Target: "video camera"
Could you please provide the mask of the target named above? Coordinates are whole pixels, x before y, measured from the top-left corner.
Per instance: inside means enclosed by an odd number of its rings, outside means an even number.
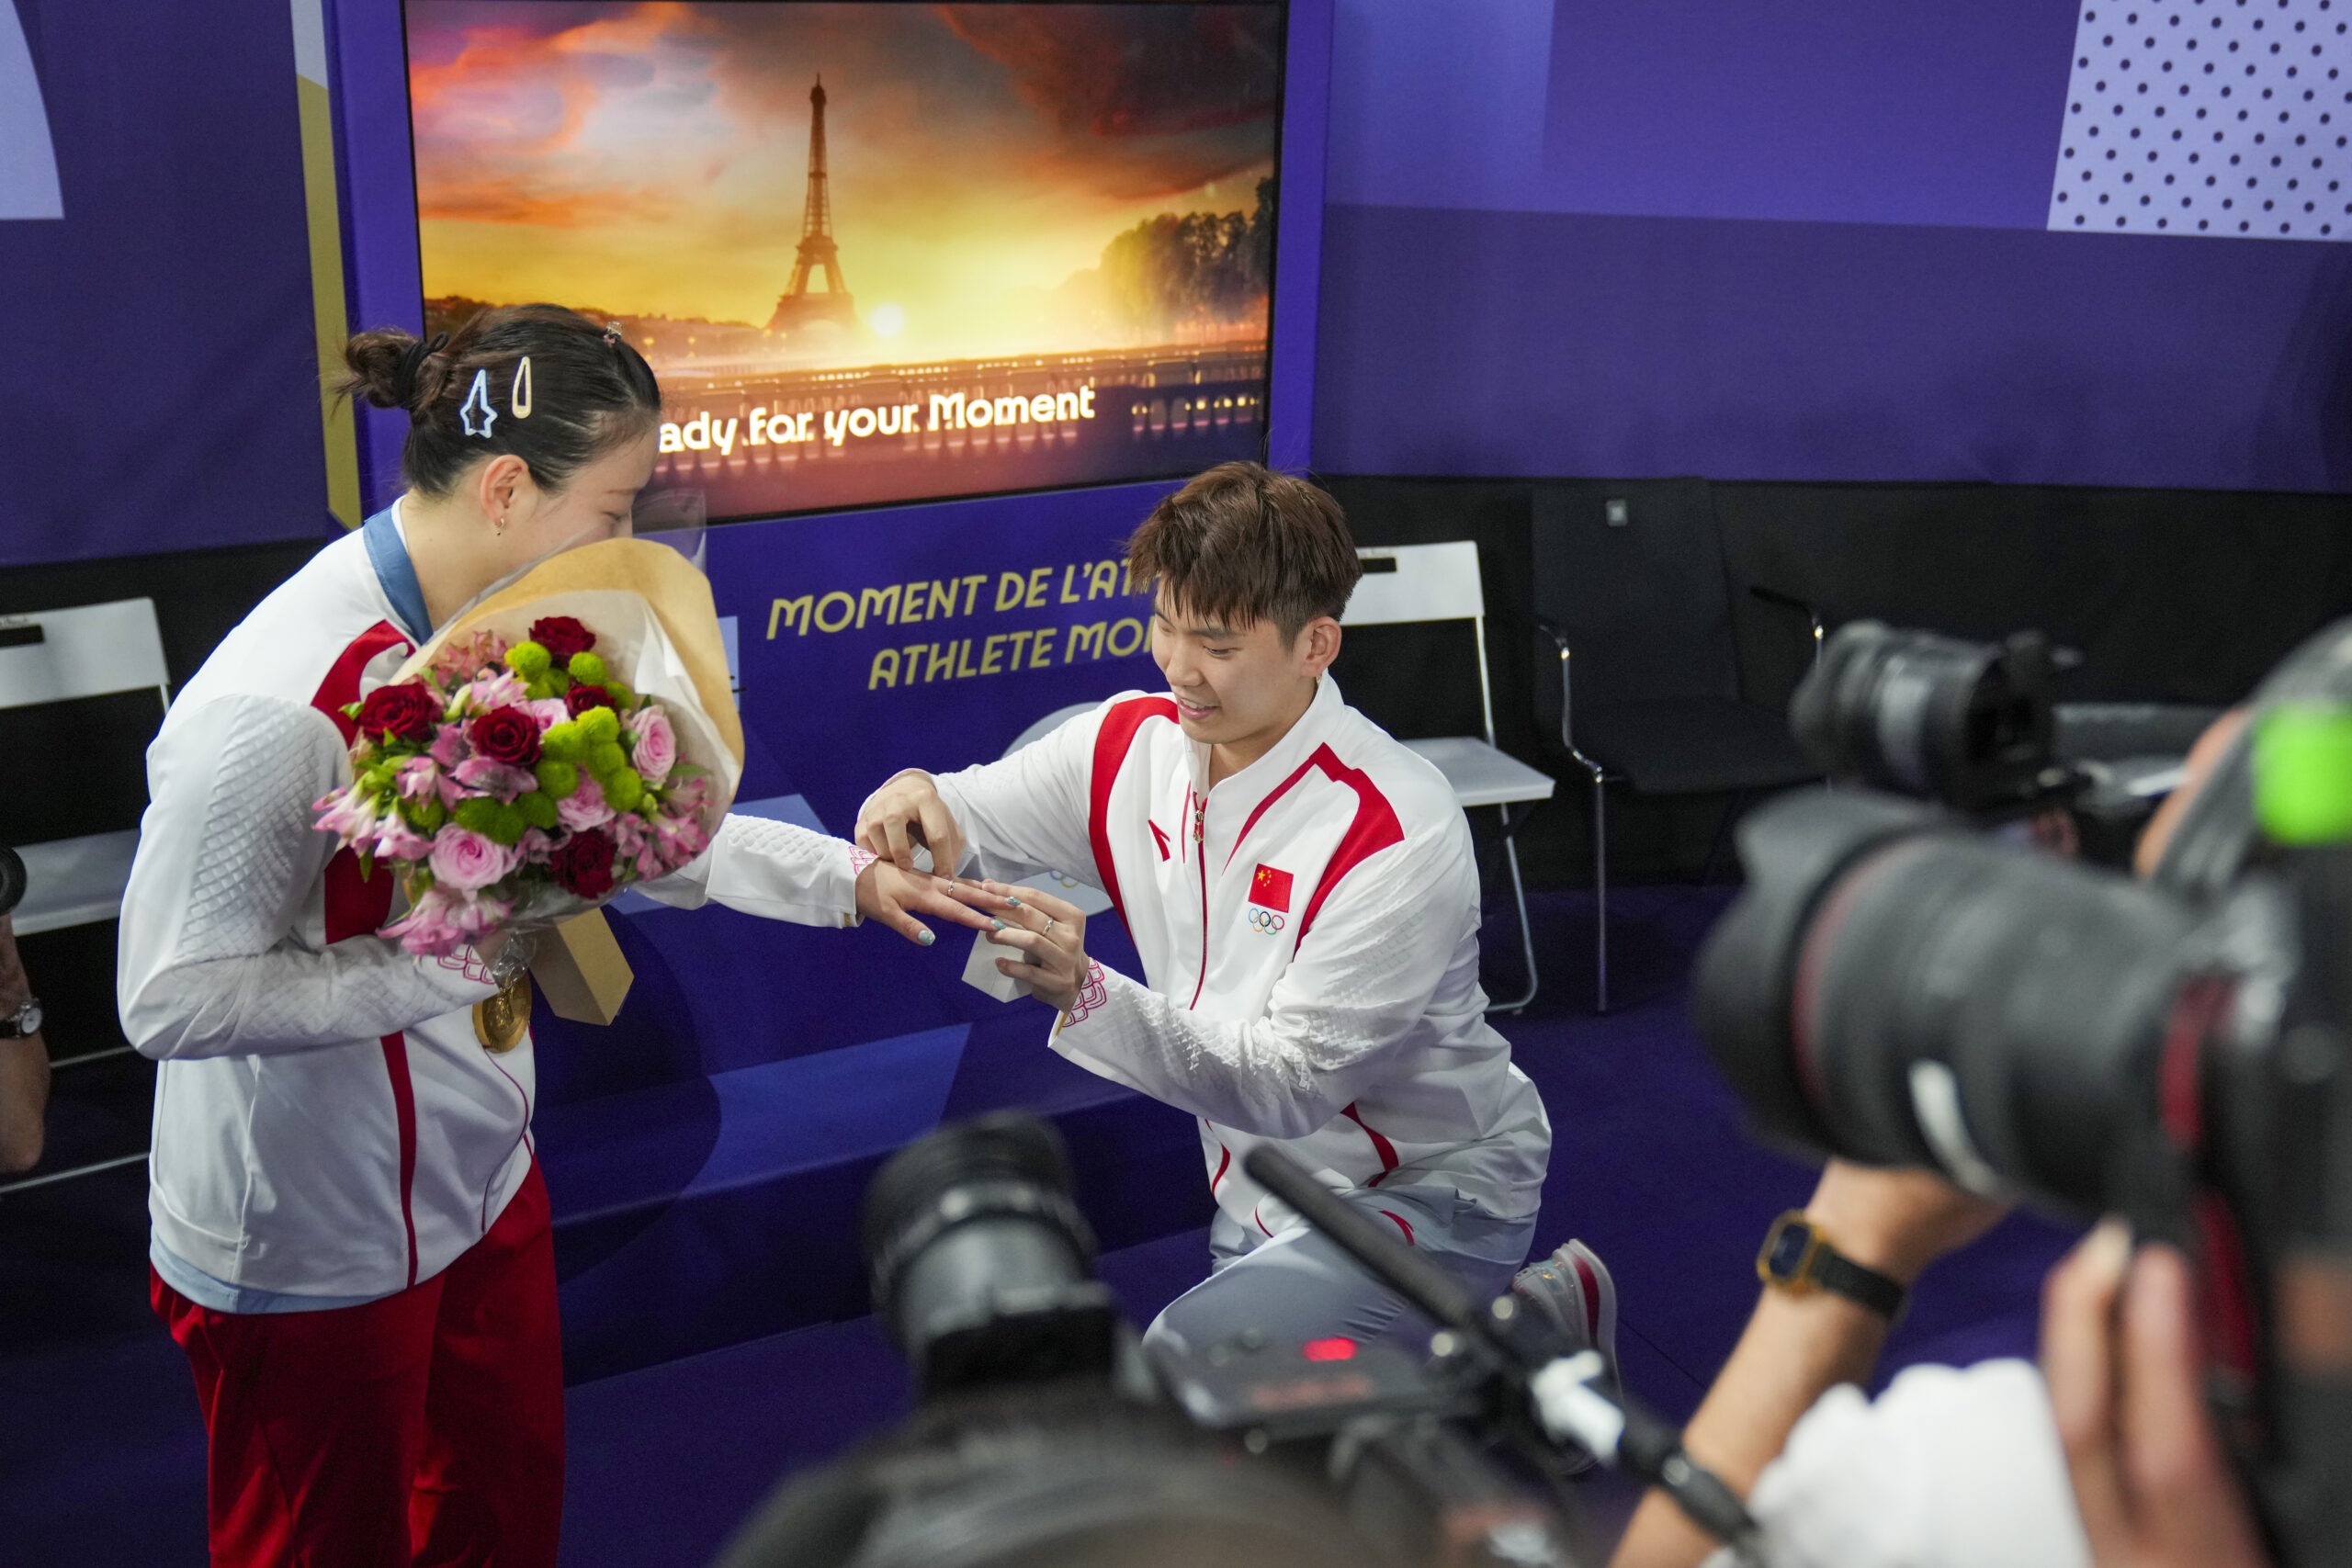
[[[1734,1495],[1682,1453],[1677,1429],[1598,1392],[1599,1355],[1564,1356],[1552,1333],[1509,1294],[1487,1303],[1336,1198],[1275,1149],[1253,1149],[1244,1168],[1438,1325],[1424,1358],[1390,1345],[1334,1337],[1294,1345],[1250,1331],[1192,1354],[1148,1352],[1093,1270],[1093,1239],[1073,1201],[1067,1154],[1048,1122],[1007,1113],[941,1130],[893,1156],[869,1187],[862,1219],[876,1310],[908,1359],[922,1401],[910,1420],[836,1465],[784,1485],[721,1556],[721,1568],[973,1568],[1210,1562],[1227,1568],[1571,1568],[1589,1562],[1558,1473],[1568,1443],[1662,1484],[1721,1538],[1745,1542],[1753,1529]]]
[[[1769,1134],[1865,1164],[1930,1167],[1976,1192],[2036,1199],[2078,1213],[2117,1213],[2195,1258],[2211,1347],[2211,1404],[2283,1560],[2300,1565],[2352,1559],[2352,620],[2329,627],[2280,665],[2256,697],[2255,716],[2184,810],[2151,882],[1992,842],[1952,813],[1877,793],[1805,791],[1784,796],[1753,814],[1739,832],[1748,885],[1702,950],[1693,990],[1697,1025],[1714,1059]],[[2028,682],[1980,683],[1981,705],[1905,698],[1917,718],[1894,732],[1968,740],[1964,767],[1936,772],[1937,741],[1879,747],[1907,781],[1988,778],[1990,798],[2020,799],[2039,740]],[[1795,723],[1851,736],[1800,694]],[[1861,680],[1824,659],[1823,687],[1850,691]]]
[[[1791,732],[1807,756],[1830,777],[1936,801],[1982,822],[2013,822],[2059,809],[2072,820],[2081,854],[2102,863],[2125,864],[2138,832],[2177,776],[2177,758],[2160,756],[2122,762],[2064,755],[2055,701],[2055,680],[2077,657],[2030,630],[1995,643],[1979,643],[1859,619],[1830,634],[1791,702]]]

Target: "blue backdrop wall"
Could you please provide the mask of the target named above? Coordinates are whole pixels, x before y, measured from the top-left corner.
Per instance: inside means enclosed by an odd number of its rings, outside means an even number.
[[[2340,0],[1923,0],[1893,8],[1864,0],[1338,0],[1313,463],[1324,472],[2033,482],[2335,491],[2352,488],[2352,191],[2345,190],[2352,46]],[[0,379],[0,566],[316,536],[323,513],[290,20],[281,0],[94,9],[51,0],[0,2],[0,284],[17,373]]]
[[[2352,482],[2352,45],[2341,0],[1339,0],[1316,463],[1340,473],[2024,482],[2339,491]]]
[[[292,28],[287,0],[91,6],[70,0],[0,0],[0,310],[6,351],[0,379],[0,567],[319,536],[327,516]]]

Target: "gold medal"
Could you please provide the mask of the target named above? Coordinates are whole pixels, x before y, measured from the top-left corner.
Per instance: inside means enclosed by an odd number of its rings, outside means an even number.
[[[471,1018],[478,1039],[485,1050],[501,1055],[513,1049],[526,1034],[532,1010],[533,992],[527,970],[492,998],[474,1005]]]

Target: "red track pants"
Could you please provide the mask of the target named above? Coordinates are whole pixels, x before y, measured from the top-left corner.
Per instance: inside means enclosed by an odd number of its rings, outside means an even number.
[[[563,1403],[556,1283],[547,1195],[537,1166],[488,1234],[440,1275],[388,1298],[349,1308],[290,1314],[224,1314],[197,1305],[152,1276],[151,1302],[191,1361],[209,1434],[208,1507],[213,1568],[411,1568],[411,1564],[554,1568],[563,1494]]]

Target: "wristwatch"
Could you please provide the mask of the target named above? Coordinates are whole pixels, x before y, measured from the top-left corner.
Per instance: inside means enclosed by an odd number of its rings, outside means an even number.
[[[43,1020],[43,1010],[38,998],[29,998],[16,1012],[0,1020],[0,1039],[11,1039],[27,1037],[40,1032]]]
[[[1819,1228],[1800,1211],[1789,1211],[1776,1218],[1756,1259],[1757,1275],[1767,1284],[1802,1294],[1819,1289],[1841,1296],[1884,1316],[1891,1324],[1900,1317],[1907,1298],[1907,1289],[1893,1278],[1851,1260],[1838,1252]]]

